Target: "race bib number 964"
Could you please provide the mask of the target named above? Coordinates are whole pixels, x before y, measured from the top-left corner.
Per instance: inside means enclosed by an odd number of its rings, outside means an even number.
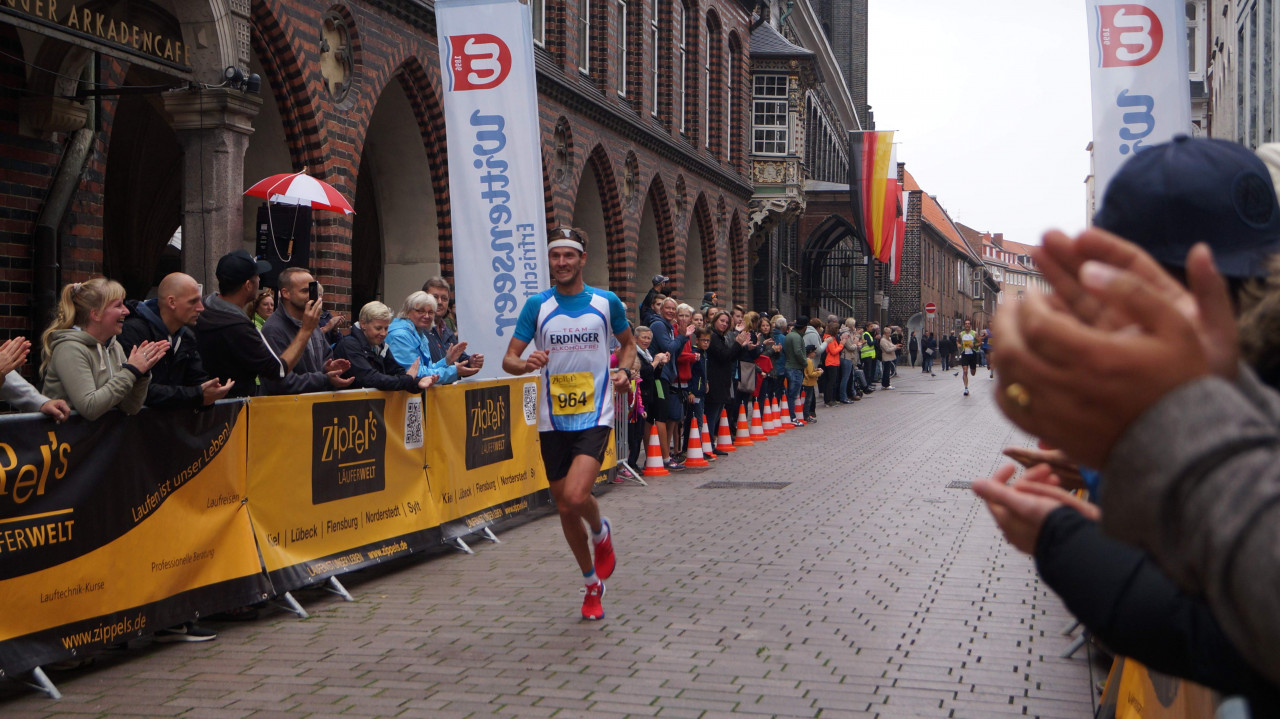
[[[591,372],[577,372],[552,375],[549,380],[549,391],[553,415],[570,415],[594,411],[594,378]]]

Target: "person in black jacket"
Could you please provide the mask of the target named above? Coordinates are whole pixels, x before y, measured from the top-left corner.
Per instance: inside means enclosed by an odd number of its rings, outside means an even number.
[[[196,408],[210,404],[226,396],[235,384],[234,380],[223,382],[208,375],[203,366],[193,329],[204,308],[198,283],[191,276],[181,273],[172,273],[162,279],[156,298],[144,302],[130,301],[125,303],[129,310],[119,340],[126,355],[143,342],[168,340],[169,350],[152,368],[145,403],[147,407],[164,408],[182,407]]]
[[[734,370],[737,362],[751,350],[755,349],[755,344],[751,340],[751,333],[744,331],[738,333],[733,341],[726,338],[731,322],[731,315],[723,310],[712,310],[710,318],[711,335],[707,355],[707,392],[705,403],[708,422],[714,421],[718,423],[721,411],[733,397]],[[717,455],[725,453],[717,451]]]
[[[246,250],[236,250],[222,257],[217,264],[215,272],[219,291],[204,298],[205,311],[199,315],[196,326],[196,339],[205,370],[212,376],[236,382],[227,395],[235,397],[246,397],[256,394],[255,378],[282,378],[293,370],[306,349],[311,334],[318,326],[322,305],[321,301],[307,302],[302,321],[302,329],[288,346],[277,354],[250,320],[244,308],[257,295],[260,275],[272,269],[269,263],[254,259]]]
[[[351,364],[342,377],[354,379],[353,388],[364,388],[391,391],[401,390],[411,392],[417,392],[429,388],[436,378],[435,374],[417,378],[417,364],[407,370],[399,364],[384,343],[393,314],[390,308],[380,302],[374,301],[363,306],[359,315],[359,324],[351,329],[350,333],[338,343],[333,352],[335,358],[346,360]]]

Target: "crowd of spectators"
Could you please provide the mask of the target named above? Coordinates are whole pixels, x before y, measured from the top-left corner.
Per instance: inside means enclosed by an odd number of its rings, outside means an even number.
[[[629,466],[638,466],[646,437],[656,429],[666,469],[674,471],[684,470],[691,425],[695,422],[715,435],[725,422],[733,430],[744,412],[749,415],[755,402],[784,404],[788,410],[783,420],[798,428],[817,421],[818,396],[827,409],[855,403],[874,392],[874,382],[892,390],[889,379],[897,373],[895,353],[902,347],[901,330],[895,327],[884,333],[878,324],[859,325],[856,320],[829,315],[825,320],[803,316],[791,321],[775,309],[760,313],[738,306],[717,308],[715,293],[704,293],[700,310],[667,293],[670,278],[657,274],[638,309],[639,324],[634,327],[638,352],[631,373],[629,429]]]

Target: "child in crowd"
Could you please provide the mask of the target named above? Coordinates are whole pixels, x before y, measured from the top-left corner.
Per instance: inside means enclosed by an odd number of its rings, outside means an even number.
[[[818,349],[816,345],[806,345],[806,365],[802,384],[805,395],[804,412],[804,422],[816,422],[816,400],[818,379],[823,373],[823,368],[817,365],[816,357]]]
[[[698,358],[691,367],[690,392],[690,410],[697,419],[700,428],[705,421],[705,400],[708,388],[707,367],[707,353],[710,343],[711,329],[704,326],[695,329],[693,337],[693,345]]]

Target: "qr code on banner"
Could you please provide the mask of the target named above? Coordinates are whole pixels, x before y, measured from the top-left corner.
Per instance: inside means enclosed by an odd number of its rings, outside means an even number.
[[[534,425],[537,421],[537,383],[526,383],[523,387],[523,403],[524,417],[527,425]]]
[[[422,408],[423,401],[421,396],[414,396],[409,398],[405,413],[404,441],[406,449],[422,448],[424,441],[424,424]]]

